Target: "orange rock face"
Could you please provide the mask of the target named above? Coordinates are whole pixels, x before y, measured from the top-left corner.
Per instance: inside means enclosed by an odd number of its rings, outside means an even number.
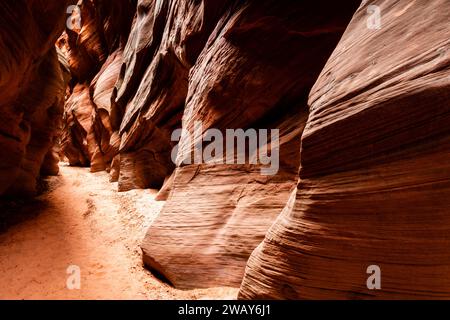
[[[286,207],[249,260],[240,293],[241,298],[271,299],[450,298],[450,284],[448,273],[450,265],[449,239],[450,185],[450,112],[450,32],[448,28],[450,4],[444,0],[430,2],[390,1],[370,1],[381,9],[381,29],[367,28],[367,3],[360,7],[311,92],[308,101],[310,113],[302,138],[301,158],[299,182]],[[369,290],[367,268],[374,265],[381,269],[381,290]]]
[[[151,268],[156,270],[177,287],[186,288],[221,286],[239,286],[243,276],[245,264],[252,250],[259,244],[267,230],[284,206],[295,185],[300,159],[300,137],[307,119],[306,98],[309,91],[344,30],[355,8],[350,4],[337,14],[335,6],[322,11],[323,17],[314,22],[301,19],[303,13],[320,8],[294,3],[287,5],[272,1],[261,1],[247,6],[237,6],[222,15],[189,75],[188,91],[182,125],[187,132],[195,133],[195,123],[202,123],[203,128],[200,137],[204,139],[208,129],[216,129],[225,134],[227,128],[244,128],[280,129],[280,168],[274,176],[261,175],[261,165],[221,164],[226,160],[216,158],[199,164],[185,165],[181,163],[176,170],[166,205],[149,230],[143,244],[144,262]],[[186,136],[182,136],[178,156],[179,161],[189,159],[198,140],[185,141]],[[266,50],[270,46],[274,50]]]
[[[180,126],[188,90],[189,72],[206,43],[212,31],[226,8],[226,2],[222,3],[215,1],[163,1],[158,3],[154,1],[138,1],[138,13],[125,50],[123,70],[119,78],[113,111],[113,127],[118,130],[121,138],[120,149],[120,159],[119,190],[123,191],[135,188],[161,187],[166,177],[170,176],[175,167],[171,159],[171,152],[174,144],[171,140],[171,133]]]
[[[35,0],[0,3],[0,52],[0,190],[0,194],[34,194],[39,174],[57,174],[58,147],[54,143],[60,140],[61,152],[72,165],[90,166],[92,172],[108,170],[121,191],[142,188],[162,188],[158,198],[168,202],[150,227],[142,245],[144,263],[180,289],[239,285],[241,299],[310,299],[450,297],[450,281],[446,274],[450,266],[448,217],[450,189],[450,109],[449,4],[447,0],[421,1],[346,1],[335,5],[327,1],[231,0],[223,1],[201,0],[83,0],[79,2],[81,26],[64,30],[68,1],[48,4]],[[262,163],[228,163],[228,154],[219,154],[190,163],[197,150],[213,146],[211,130],[226,136],[227,129],[279,130],[279,136],[256,146],[253,151],[280,155],[274,175],[262,175]],[[370,266],[380,267],[382,290],[370,290],[366,283]],[[240,159],[239,149],[232,147],[231,161]],[[180,127],[184,130],[177,141],[173,135]],[[62,118],[62,136],[58,136]]]
[[[62,32],[66,18],[65,13],[68,1],[62,1],[47,3],[40,1],[20,1],[3,1],[0,5],[0,51],[2,55],[0,62],[0,147],[2,151],[0,155],[0,194],[10,194],[23,196],[36,194],[36,179],[40,176],[41,168],[44,174],[57,173],[55,154],[52,151],[59,127],[63,110],[63,103],[65,87],[63,75],[54,46],[55,41]],[[41,18],[45,14],[46,19]]]
[[[89,165],[95,151],[95,141],[93,135],[93,123],[92,119],[94,115],[94,108],[90,98],[88,86],[79,84],[74,87],[72,94],[65,104],[64,125],[62,139],[61,143],[62,151],[69,161],[70,165],[76,165],[85,166]]]
[[[343,32],[357,6],[357,1],[341,5],[281,3],[274,1],[255,1],[245,4],[239,1],[197,1],[179,0],[155,2],[142,0],[137,3],[137,12],[128,35],[123,33],[119,41],[109,41],[111,46],[102,41],[109,33],[106,27],[117,24],[113,19],[104,20],[116,11],[103,14],[102,1],[83,1],[81,12],[84,23],[81,30],[67,31],[66,50],[70,67],[77,83],[66,105],[65,129],[62,148],[72,164],[90,165],[92,171],[110,169],[112,181],[118,181],[119,191],[141,188],[164,187],[159,198],[168,200],[160,216],[151,227],[142,246],[146,265],[162,274],[176,286],[184,288],[223,285],[239,286],[243,275],[245,264],[251,252],[262,240],[267,230],[284,206],[296,182],[300,158],[300,137],[308,117],[307,100],[308,93]],[[172,152],[177,142],[172,141],[172,132],[181,127],[192,134],[198,121],[203,125],[200,141],[211,128],[225,133],[226,129],[280,129],[280,163],[276,175],[267,177],[261,174],[261,165],[219,165],[225,158],[189,165],[183,164],[199,141],[187,141],[184,135],[179,143],[178,164],[173,163]],[[304,18],[319,9],[322,13],[313,21]],[[118,7],[126,7],[127,1],[119,1]]]
[[[67,66],[72,76],[72,80],[69,87],[69,96],[65,105],[63,134],[61,144],[62,152],[72,165],[90,166],[92,172],[102,171],[110,169],[113,158],[117,155],[120,144],[118,133],[114,134],[110,119],[113,100],[112,96],[122,63],[122,55],[131,26],[135,10],[135,4],[129,0],[116,1],[86,0],[79,3],[79,10],[74,12],[74,17],[79,17],[80,25],[73,28],[67,28],[64,35],[58,40],[58,44],[67,62]]]

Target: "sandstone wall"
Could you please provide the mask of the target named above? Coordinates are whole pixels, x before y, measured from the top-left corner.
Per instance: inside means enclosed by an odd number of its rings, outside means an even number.
[[[202,164],[183,165],[181,161],[191,157],[193,150],[202,141],[185,141],[186,134],[181,138],[177,169],[174,174],[173,189],[164,208],[149,230],[143,244],[144,262],[163,275],[177,287],[185,288],[218,286],[222,285],[239,286],[246,262],[251,252],[263,238],[265,233],[285,204],[295,184],[299,163],[300,138],[308,115],[306,104],[307,94],[339,39],[355,9],[355,4],[325,6],[320,1],[315,4],[301,4],[297,2],[256,1],[243,4],[235,3],[223,13],[189,74],[182,127],[193,135],[195,130],[195,123],[202,123],[202,139],[210,128],[218,129],[225,134],[225,129],[250,128],[280,129],[280,169],[274,177],[261,175],[261,165],[224,165],[224,158],[204,159]],[[314,22],[304,17],[321,10]]]
[[[262,241],[267,230],[284,206],[297,180],[300,157],[300,137],[308,117],[307,100],[308,93],[355,11],[360,1],[352,1],[339,5],[321,1],[314,3],[291,1],[211,1],[173,0],[159,1],[139,0],[129,35],[123,32],[119,46],[108,47],[102,35],[108,34],[104,20],[109,14],[102,14],[99,1],[82,1],[81,17],[84,21],[81,30],[68,30],[63,46],[76,81],[65,109],[65,126],[62,149],[72,165],[90,165],[92,171],[111,170],[111,181],[118,181],[119,191],[141,188],[163,188],[158,199],[167,200],[165,207],[148,232],[143,244],[144,263],[180,288],[207,287],[223,285],[239,286],[244,272],[245,264],[252,250]],[[211,127],[224,133],[226,129],[280,129],[280,168],[275,176],[261,175],[261,165],[225,165],[222,158],[208,159],[192,165],[183,164],[200,141],[189,141],[183,136],[180,141],[177,164],[170,157],[177,142],[171,140],[173,131],[181,127],[192,134],[198,122],[202,124],[201,141]],[[267,148],[272,149],[272,143],[268,140]],[[122,7],[131,3],[122,1]]]
[[[113,130],[110,119],[111,111],[114,100],[112,96],[122,63],[122,56],[132,24],[136,8],[136,1],[128,0],[113,1],[91,0],[84,0],[77,3],[80,9],[74,10],[73,15],[75,19],[72,28],[66,28],[65,32],[58,40],[58,45],[66,59],[72,78],[69,89],[68,98],[65,105],[63,131],[61,142],[62,153],[68,160],[71,165],[90,166],[92,172],[109,170],[113,157],[118,154],[119,141]]]
[[[239,286],[245,271],[240,298],[347,298],[448,297],[448,284],[443,274],[448,267],[446,215],[448,211],[448,110],[449,62],[448,1],[347,1],[343,3],[264,0],[260,1],[166,0],[113,1],[85,0],[81,2],[82,29],[66,30],[59,43],[73,77],[66,104],[62,149],[71,164],[90,166],[92,171],[109,170],[120,191],[142,188],[162,188],[158,198],[167,201],[161,213],[149,229],[142,246],[144,263],[180,288],[223,286]],[[222,133],[227,129],[280,129],[280,169],[274,177],[261,175],[261,165],[225,165],[223,156],[203,160],[196,164],[185,164],[196,147],[208,145],[202,141],[212,127]],[[383,291],[368,291],[366,267],[373,264],[382,266]],[[367,28],[368,5],[378,5],[381,10],[381,29]],[[178,128],[184,128],[175,164],[170,158],[176,143],[170,136]],[[203,124],[198,139],[188,139],[187,133],[194,134],[199,121]],[[271,140],[265,147],[273,149]]]
[[[52,149],[60,127],[63,109],[65,85],[63,75],[54,45],[56,40],[62,32],[66,18],[65,11],[69,1],[47,2],[32,0],[20,0],[16,1],[1,1],[0,6],[0,51],[2,55],[0,62],[0,150],[0,195],[8,194],[24,196],[36,194],[36,180],[40,174],[57,174],[57,159]]]
[[[367,2],[359,8],[342,39],[318,79],[309,96],[309,117],[302,138],[299,182],[287,205],[249,260],[240,293],[242,299],[343,299],[450,298],[450,286],[448,274],[450,263],[449,243],[450,175],[449,149],[450,145],[450,32],[448,25],[450,14],[450,3],[444,0],[428,1],[396,1],[379,0],[369,2],[381,8],[382,25],[379,30],[367,29]],[[369,265],[378,265],[381,270],[381,290],[367,290],[366,281],[369,276],[366,272]]]

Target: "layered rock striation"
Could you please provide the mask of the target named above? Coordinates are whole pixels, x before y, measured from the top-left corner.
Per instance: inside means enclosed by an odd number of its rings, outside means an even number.
[[[80,13],[84,22],[80,30],[67,30],[64,45],[70,68],[76,80],[72,85],[72,93],[66,104],[64,133],[62,148],[71,165],[90,165],[92,171],[110,169],[112,181],[118,181],[119,191],[141,188],[162,188],[159,198],[168,202],[150,229],[143,243],[144,261],[146,265],[164,276],[174,285],[184,288],[223,285],[238,286],[242,278],[246,261],[282,208],[295,185],[300,159],[300,137],[308,117],[307,100],[308,93],[343,32],[358,4],[356,0],[343,5],[325,5],[325,1],[314,4],[291,1],[281,4],[276,1],[190,1],[184,0],[154,1],[137,1],[134,20],[126,20],[131,29],[129,35],[122,33],[119,41],[109,41],[119,46],[105,46],[106,25],[100,1],[82,1]],[[221,154],[189,164],[188,159],[198,146],[207,147],[210,128],[225,135],[227,129],[258,130],[279,129],[276,145],[269,139],[254,151],[257,155],[265,149],[280,155],[274,175],[261,175],[262,163],[226,163],[227,155]],[[196,139],[190,139],[198,124],[202,125]],[[183,127],[183,133],[178,141],[173,133]],[[131,5],[130,1],[122,1],[120,6]],[[316,19],[308,18],[312,13]]]
[[[143,244],[144,262],[164,276],[177,287],[184,288],[221,286],[239,286],[247,260],[287,201],[290,193],[295,186],[300,158],[300,137],[308,116],[306,101],[309,91],[344,30],[355,8],[355,4],[323,7],[323,3],[314,4],[282,3],[273,0],[231,5],[221,16],[190,72],[182,122],[185,132],[180,138],[177,164],[168,201],[160,214],[149,230]],[[259,144],[254,152],[258,154],[266,147],[272,155],[279,154],[278,169],[269,175],[261,174],[262,165],[236,162],[230,165],[227,160],[230,150],[238,158],[238,150],[224,148],[224,152],[188,165],[196,148],[207,146],[211,139],[210,128],[226,135],[226,129],[261,130],[279,129],[278,147],[269,139],[268,144]],[[304,17],[320,9],[320,13],[313,22]]]
[[[53,147],[58,139],[64,104],[65,79],[54,44],[62,31],[66,20],[65,10],[70,1],[62,1],[47,3],[40,1],[19,1],[4,1],[0,3],[1,16],[0,21],[0,50],[2,54],[0,61],[0,149],[0,195],[18,195],[22,196],[35,195],[37,191],[37,179],[42,174],[56,174],[58,170],[57,164],[59,160]]]
[[[449,53],[449,1],[348,1],[334,5],[327,1],[228,0],[224,1],[202,0],[81,0],[63,30],[71,0],[48,4],[35,0],[0,3],[0,48],[3,54],[0,64],[0,194],[36,194],[36,180],[40,175],[57,174],[58,152],[72,165],[89,166],[93,172],[108,170],[119,191],[141,188],[161,188],[158,198],[167,202],[149,229],[142,244],[144,264],[181,289],[240,285],[240,299],[446,298],[450,296],[446,272],[449,266],[447,221],[450,171],[447,151],[450,146],[449,115],[450,58]],[[381,268],[382,290],[369,290],[366,282],[370,265]],[[238,148],[239,137],[228,136],[230,129],[244,135],[245,148]],[[259,134],[256,145],[251,144],[251,134]]]
[[[249,260],[239,296],[245,299],[392,299],[450,298],[448,275],[450,263],[449,243],[450,177],[449,149],[450,145],[450,32],[448,28],[450,4],[444,0],[429,2],[392,1],[378,0],[369,3],[378,7],[381,14],[380,29],[368,29],[368,2],[361,5],[336,49],[323,70],[309,96],[309,118],[302,136],[301,159],[298,185],[285,208]],[[380,269],[381,290],[369,290],[367,283],[374,265]]]

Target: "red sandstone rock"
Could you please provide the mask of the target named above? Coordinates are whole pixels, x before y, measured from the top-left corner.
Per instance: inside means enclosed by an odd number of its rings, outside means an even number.
[[[23,117],[29,121],[31,130],[30,135],[30,139],[26,147],[26,153],[21,162],[20,169],[15,181],[10,187],[7,192],[8,194],[19,195],[35,195],[36,191],[36,179],[42,174],[57,174],[58,172],[55,167],[60,160],[55,157],[47,157],[48,154],[54,155],[52,152],[58,136],[60,132],[61,119],[63,111],[64,101],[65,84],[56,51],[52,49],[47,56],[42,62],[36,74],[36,78],[32,80],[33,86],[29,89],[27,99],[34,97],[33,101],[26,101],[36,109],[32,116],[26,115]],[[50,171],[45,169],[51,167]]]
[[[147,0],[138,2],[138,14],[134,23],[124,55],[124,65],[117,84],[117,93],[112,111],[112,120],[113,128],[119,130],[121,135],[119,190],[123,191],[136,188],[161,187],[165,179],[172,174],[174,166],[170,156],[174,144],[170,140],[172,132],[180,126],[188,88],[188,72],[195,62],[226,6],[227,1],[220,3],[216,1],[166,1],[156,2]]]
[[[65,111],[65,127],[62,142],[62,152],[68,158],[71,165],[89,165],[92,172],[109,170],[112,160],[119,153],[120,139],[113,129],[110,120],[112,96],[122,63],[122,54],[130,29],[135,7],[134,1],[123,0],[119,1],[84,0],[79,3],[82,28],[67,31],[58,42],[68,62],[68,66],[73,77],[71,95],[66,104]]]
[[[450,32],[448,28],[450,5],[448,1],[393,1],[377,0],[369,3],[381,8],[381,29],[373,30],[366,28],[368,2],[360,7],[311,92],[309,100],[310,114],[302,139],[300,179],[297,188],[283,212],[249,260],[239,296],[245,299],[361,299],[370,298],[385,299],[450,298],[450,283],[448,272],[450,266],[449,229],[450,164],[449,160],[450,136]],[[366,281],[369,276],[366,272],[369,265],[378,265],[381,269],[381,290],[367,290]]]
[[[270,177],[261,175],[261,165],[221,165],[214,161],[198,165],[179,166],[176,170],[171,191],[164,208],[149,230],[142,246],[146,265],[162,274],[176,287],[185,288],[221,286],[238,286],[241,282],[246,262],[251,252],[260,242],[288,199],[290,193],[295,186],[299,163],[300,137],[307,118],[306,101],[307,94],[342,34],[356,6],[340,7],[343,12],[332,6],[324,10],[321,5],[281,4],[275,1],[259,1],[246,6],[236,5],[221,17],[190,73],[188,91],[182,126],[193,134],[195,121],[201,121],[204,129],[215,128],[224,132],[229,128],[280,128],[280,169],[276,175]],[[190,158],[193,146],[200,141],[189,143],[182,138],[178,160]],[[320,9],[321,16],[313,20],[302,19],[306,12],[310,15]]]
[[[250,258],[241,291],[240,298],[374,298],[448,297],[448,283],[444,274],[448,267],[446,214],[450,209],[445,200],[449,195],[447,150],[449,146],[448,117],[449,62],[448,51],[448,4],[443,0],[431,3],[377,0],[370,4],[381,6],[382,28],[374,31],[367,28],[367,4],[362,5],[324,70],[323,66],[336,45],[359,1],[334,4],[324,1],[309,2],[249,1],[176,0],[156,1],[119,1],[83,0],[81,4],[84,23],[80,30],[68,30],[61,40],[61,51],[73,76],[66,105],[62,149],[73,165],[90,165],[92,171],[109,170],[120,191],[164,186],[158,198],[168,200],[162,212],[150,228],[143,244],[144,262],[179,288],[207,287],[220,285],[239,286],[246,262],[253,249],[261,243]],[[192,133],[198,120],[203,124],[203,139],[206,129],[253,128],[281,128],[280,171],[273,177],[262,176],[258,165],[218,165],[222,159],[191,165],[182,164],[199,141],[182,138],[176,167],[171,160],[171,133],[180,126]],[[43,131],[41,113],[24,121],[6,108],[0,119],[7,159],[0,159],[7,169],[0,179],[2,188],[30,187],[26,171],[36,173],[37,163],[47,159],[54,162],[49,140],[30,137],[28,123],[32,120],[36,132]],[[0,73],[0,109],[12,102],[19,107],[28,103],[17,102],[19,82],[25,80],[27,91],[34,78],[28,48],[17,47],[8,52],[7,62],[16,55],[24,64],[12,63],[14,73],[27,75],[24,79],[15,79],[8,73]],[[381,264],[384,291],[367,291],[365,269],[371,264]],[[53,172],[55,167],[46,164],[40,171]],[[49,58],[48,51],[39,53],[40,61]],[[321,74],[309,96],[310,90],[321,70]],[[267,234],[269,228],[284,207],[283,211]],[[16,165],[23,158],[23,170]]]
[[[6,193],[25,196],[36,192],[36,180],[40,173],[42,165],[45,159],[50,160],[46,155],[52,147],[62,114],[62,100],[64,96],[64,86],[63,77],[54,47],[55,40],[62,32],[66,18],[64,14],[68,1],[56,1],[50,2],[17,0],[0,2],[0,50],[2,54],[0,61],[0,147],[2,151],[0,155],[0,194]],[[54,163],[46,163],[46,166],[54,166]]]
[[[63,151],[73,165],[91,165],[91,171],[110,169],[112,181],[118,181],[119,191],[141,188],[160,187],[166,181],[160,197],[168,201],[161,215],[150,229],[143,245],[145,264],[166,276],[174,285],[185,288],[240,284],[246,261],[284,205],[296,180],[299,163],[300,136],[307,119],[306,99],[308,92],[337,42],[354,10],[355,4],[323,7],[325,2],[315,4],[281,3],[274,1],[255,1],[245,5],[239,1],[203,1],[175,0],[158,2],[143,0],[138,2],[136,14],[126,46],[122,40],[129,34],[121,33],[120,40],[106,40],[117,25],[106,11],[102,1],[83,1],[81,15],[86,24],[79,30],[67,31],[66,48],[70,69],[78,82],[66,104],[65,130],[62,143]],[[170,156],[175,143],[171,139],[172,132],[181,126],[191,132],[196,121],[202,121],[205,130],[215,128],[224,131],[229,128],[279,128],[281,132],[281,168],[275,177],[260,176],[260,166],[237,165],[233,167],[211,163],[176,168]],[[179,160],[187,158],[194,147],[182,138]],[[321,13],[313,20],[303,19],[320,9]],[[127,1],[119,1],[120,8]]]
[[[89,165],[95,151],[96,145],[93,139],[93,119],[94,107],[90,99],[89,91],[89,87],[85,85],[76,85],[72,94],[66,103],[65,108],[63,133],[61,141],[61,147],[64,154],[68,159],[71,165],[76,165],[85,166]]]

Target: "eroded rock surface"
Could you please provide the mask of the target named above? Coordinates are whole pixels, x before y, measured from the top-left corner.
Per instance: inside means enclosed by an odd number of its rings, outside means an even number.
[[[163,212],[151,227],[143,244],[144,262],[179,287],[204,287],[220,285],[239,286],[247,259],[285,204],[291,191],[295,187],[300,159],[300,137],[308,117],[307,102],[308,93],[343,32],[357,6],[357,1],[337,6],[320,1],[315,4],[290,1],[282,4],[276,1],[201,1],[179,0],[156,1],[142,0],[137,2],[136,11],[129,35],[123,33],[120,39],[128,38],[126,45],[121,41],[108,41],[116,45],[106,45],[107,26],[104,22],[108,14],[102,14],[101,1],[83,1],[81,13],[84,23],[80,30],[69,30],[63,38],[69,64],[77,82],[66,105],[65,129],[62,148],[72,165],[90,165],[92,171],[111,170],[111,181],[118,181],[119,191],[141,188],[163,187],[159,198],[168,200]],[[177,164],[172,160],[172,151],[178,141],[172,141],[172,132],[181,127],[192,134],[196,123],[201,123],[200,141],[212,127],[224,133],[226,129],[280,129],[280,162],[274,177],[261,175],[261,165],[224,165],[225,155],[190,165],[183,164],[199,142],[181,138]],[[260,148],[274,149],[271,141]],[[122,1],[120,7],[131,2]]]
[[[57,155],[52,151],[60,127],[63,109],[65,85],[64,78],[54,45],[56,40],[62,32],[66,18],[65,11],[69,1],[56,1],[50,2],[17,0],[19,1],[1,1],[0,6],[0,51],[2,55],[0,62],[0,149],[0,195],[7,194],[24,196],[36,194],[36,180],[40,174],[56,174]]]
[[[308,115],[306,104],[307,94],[342,34],[356,7],[355,3],[344,6],[328,6],[324,11],[321,3],[307,5],[294,2],[280,4],[275,1],[260,1],[244,4],[235,3],[226,10],[218,22],[189,74],[188,90],[182,124],[183,128],[193,136],[197,122],[202,124],[201,138],[205,138],[208,129],[214,128],[225,134],[225,130],[243,128],[280,129],[280,168],[274,176],[261,175],[261,165],[223,164],[226,156],[203,159],[202,164],[183,165],[183,160],[190,158],[194,148],[202,142],[186,138],[189,134],[181,137],[177,168],[173,179],[167,181],[172,184],[166,205],[149,230],[143,244],[144,262],[164,276],[177,287],[185,288],[217,286],[221,285],[239,286],[243,275],[245,264],[251,252],[263,238],[265,233],[284,206],[295,185],[300,158],[300,137]],[[321,9],[320,17],[312,21],[302,18]]]
[[[311,92],[308,103],[310,114],[302,137],[301,160],[299,182],[284,210],[249,260],[240,293],[241,298],[271,299],[430,298],[450,298],[450,284],[448,273],[450,262],[449,244],[450,180],[449,150],[450,146],[450,32],[448,28],[450,5],[448,1],[391,1],[377,0],[369,3],[380,7],[382,27],[378,30],[367,29],[367,2],[360,7]],[[381,290],[368,290],[366,283],[369,276],[366,271],[372,264],[381,268]]]
[[[73,78],[70,85],[64,113],[64,128],[61,144],[62,152],[72,165],[90,166],[92,172],[109,170],[113,159],[117,155],[120,144],[118,133],[114,134],[110,119],[113,92],[122,66],[122,55],[130,30],[136,8],[136,1],[124,0],[117,1],[85,0],[78,3],[79,9],[74,10],[73,15],[74,19],[71,28],[66,28],[65,32],[58,41],[58,45],[67,61],[68,68]]]
[[[161,213],[151,226],[142,245],[145,264],[181,288],[240,285],[247,260],[253,250],[241,289],[241,298],[348,298],[448,297],[448,282],[442,279],[450,257],[446,254],[448,202],[448,116],[449,62],[448,1],[419,2],[376,0],[369,2],[352,1],[336,4],[325,1],[312,2],[179,0],[151,1],[117,1],[83,0],[81,4],[82,28],[67,31],[58,43],[73,77],[66,102],[62,151],[73,165],[89,165],[92,171],[109,170],[120,191],[138,188],[162,188],[158,198],[167,201]],[[224,165],[225,155],[202,160],[194,165],[186,162],[205,137],[209,128],[225,132],[225,129],[280,129],[280,168],[274,176],[261,175],[261,164]],[[372,264],[380,265],[383,273],[383,291],[368,291],[366,268]],[[172,133],[180,127],[193,136],[198,122],[202,125],[197,140],[182,134],[176,162],[172,162],[172,150],[178,142],[172,140]],[[370,29],[367,25],[369,5],[380,6],[381,29]],[[256,151],[266,147],[275,152],[270,141]],[[349,20],[361,4],[349,27]]]

